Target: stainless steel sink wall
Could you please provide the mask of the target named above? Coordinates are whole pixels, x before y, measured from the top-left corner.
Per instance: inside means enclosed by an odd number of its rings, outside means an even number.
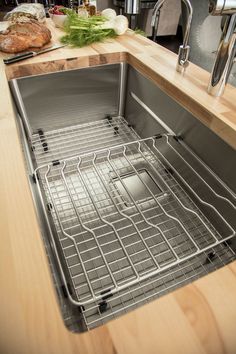
[[[130,67],[128,73],[128,83],[127,88],[125,116],[128,121],[133,124],[136,130],[141,137],[146,137],[165,131],[164,127],[159,124],[130,94],[132,91],[152,111],[177,135],[180,135],[184,140],[209,167],[236,193],[236,168],[232,168],[236,162],[236,151],[226,143],[208,128],[204,125],[188,111],[161,90],[152,82],[139,73],[134,69]]]
[[[118,115],[118,110],[120,79],[120,65],[116,64],[107,66],[87,68],[79,70],[73,70],[65,72],[58,72],[50,74],[33,76],[10,81],[13,94],[16,98],[18,108],[24,118],[24,122],[29,135],[41,128],[45,131],[63,128],[80,123],[94,121],[102,118],[105,114]]]

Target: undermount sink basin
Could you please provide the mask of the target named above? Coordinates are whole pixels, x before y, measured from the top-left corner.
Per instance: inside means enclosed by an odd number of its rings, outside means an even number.
[[[79,332],[96,327],[143,304],[186,284],[226,264],[235,259],[236,199],[236,177],[231,167],[235,155],[235,151],[203,125],[187,111],[129,64],[123,63],[106,65],[15,79],[9,82],[17,110],[17,121],[21,130],[21,137],[28,168],[29,178],[46,250],[61,311],[65,324],[70,330]],[[219,156],[228,156],[219,161]]]

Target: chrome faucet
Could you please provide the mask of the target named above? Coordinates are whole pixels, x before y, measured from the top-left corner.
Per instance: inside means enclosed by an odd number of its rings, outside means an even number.
[[[190,50],[190,46],[188,44],[192,18],[193,11],[192,6],[189,0],[182,0],[186,7],[187,7],[188,15],[187,24],[182,45],[180,45],[178,55],[178,59],[176,69],[177,71],[182,72],[185,70],[188,65],[188,59]],[[152,15],[151,25],[152,29],[152,34],[153,40],[155,40],[158,28],[160,12],[160,10],[163,5],[165,1],[166,0],[158,0],[154,7]]]
[[[224,15],[224,21],[225,21],[222,34],[218,48],[213,68],[210,77],[208,88],[208,93],[214,96],[219,96],[223,94],[224,90],[234,62],[236,54],[236,0],[209,0],[209,13],[212,15]]]

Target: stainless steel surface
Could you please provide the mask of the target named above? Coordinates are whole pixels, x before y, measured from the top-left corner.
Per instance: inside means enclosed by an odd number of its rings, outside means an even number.
[[[231,166],[235,166],[236,156],[236,151],[232,148],[198,120],[188,111],[157,87],[153,82],[141,75],[134,68],[129,67],[127,78],[127,88],[125,112],[125,119],[130,123],[141,138],[148,137],[160,133],[168,132],[182,137],[184,142],[194,151],[196,155],[201,157],[202,161],[214,171],[217,176],[227,184],[232,191],[236,194],[236,169]],[[208,184],[215,185],[214,179],[211,179]]]
[[[45,111],[46,115],[36,121],[33,109],[26,108],[27,91],[37,99],[36,82],[41,82],[40,90],[45,86],[44,97],[51,93],[50,78],[55,79],[54,75],[58,75],[56,93],[69,87],[71,72],[43,75],[38,77],[13,80],[12,86],[18,107],[25,106],[19,112],[25,126],[20,125],[25,154],[30,163],[29,170],[35,169],[34,178],[30,177],[31,185],[56,288],[59,296],[59,303],[65,323],[70,330],[81,331],[98,326],[144,303],[191,281],[235,259],[236,197],[230,188],[199,157],[194,144],[189,146],[187,131],[183,142],[174,135],[186,125],[181,113],[189,123],[193,119],[175,102],[159,91],[152,82],[144,78],[129,65],[124,64],[101,67],[73,72],[78,79],[78,104],[71,109],[67,104],[67,96],[59,96],[68,112],[64,126],[61,115],[58,120],[47,121],[58,112],[58,107],[52,106]],[[116,105],[103,103],[98,116],[96,105],[89,107],[86,99],[84,106],[80,95],[82,86],[91,85],[93,72],[98,82],[105,81],[115,84]],[[201,124],[195,120],[195,128],[201,133]],[[222,146],[217,139],[215,143],[223,151]],[[24,129],[29,133],[26,141]],[[77,90],[73,81],[75,96]]]
[[[119,85],[119,93],[118,112],[118,116],[124,116],[125,105],[126,97],[126,91],[127,75],[128,67],[127,63],[124,63],[124,62],[120,64],[120,68]]]
[[[78,121],[83,122],[88,122],[104,118],[107,114],[118,115],[119,86],[119,82],[121,66],[118,64],[81,69],[81,70],[69,70],[65,76],[63,72],[52,73],[48,81],[48,75],[29,76],[20,80],[12,80],[10,84],[25,125],[30,136],[39,129],[43,129],[45,132],[58,128],[58,129],[75,125]]]
[[[192,205],[191,199],[183,203],[182,199],[187,198],[177,183],[174,190],[163,179],[164,169],[154,152],[165,158],[159,148],[159,139],[149,138],[66,159],[60,160],[60,164],[41,165],[36,171],[45,193],[46,197],[44,204],[51,205],[51,212],[66,262],[69,268],[72,286],[76,295],[75,302],[82,307],[104,297],[104,292],[114,294],[187,260],[194,256],[204,252],[235,236],[235,232],[229,223],[214,205],[210,203],[197,192],[193,190],[185,179],[180,181],[185,183],[200,203],[206,205],[214,215],[214,223],[220,224],[219,234],[197,208]],[[156,189],[147,184],[140,171],[145,170],[152,174],[153,179],[161,184],[161,188]],[[140,181],[135,187],[143,187],[141,192],[133,194],[133,187],[127,184],[127,174]],[[196,174],[199,179],[198,184],[204,183],[210,191],[217,198],[222,198]],[[118,179],[128,198],[128,202],[124,200],[124,196],[113,179]],[[160,144],[169,144],[169,137]],[[151,246],[147,242],[151,240],[155,245]],[[175,168],[175,173],[182,178]],[[236,209],[232,203],[231,208]]]
[[[176,70],[180,72],[184,72],[184,71],[188,65],[188,61],[190,48],[188,44],[192,18],[193,11],[190,0],[182,0],[186,7],[187,11],[187,21],[184,34],[183,43],[179,48],[178,59],[177,63]],[[153,29],[153,40],[155,40],[158,28],[159,18],[160,14],[160,10],[163,5],[165,1],[166,0],[158,0],[155,5],[154,9],[153,9],[151,25]]]
[[[212,15],[229,15],[235,13],[236,9],[236,1],[234,0],[209,0],[209,13]]]
[[[118,192],[125,206],[130,205],[130,201],[129,194],[125,191],[128,190],[135,202],[149,198],[148,197],[148,189],[151,189],[152,194],[156,195],[160,194],[157,196],[163,198],[167,196],[162,190],[146,169],[138,169],[138,175],[132,172],[128,174],[121,176],[123,185],[118,178],[114,178],[113,182],[115,186],[118,190]],[[144,182],[149,188],[145,188]],[[124,188],[123,183],[125,186]]]
[[[162,128],[163,126],[164,131],[168,131],[167,132],[174,135],[174,131],[161,119],[153,112],[155,111],[153,111],[140,99],[139,98],[134,92],[130,91],[130,95],[145,111],[159,123]]]
[[[130,15],[136,15],[140,13],[141,7],[141,0],[125,0],[124,9],[124,13]]]
[[[71,127],[53,130],[44,134],[44,138],[47,143],[48,150],[45,153],[39,133],[32,135],[31,139],[31,143],[36,161],[38,166],[45,164],[58,159],[61,160],[70,157],[78,155],[78,152],[82,154],[88,151],[92,151],[107,147],[114,145],[118,145],[132,140],[132,132],[126,130],[126,123],[122,118],[113,117],[112,118],[102,119],[101,120]]]
[[[225,22],[222,34],[219,45],[217,50],[216,57],[211,74],[208,87],[208,93],[214,96],[221,96],[223,93],[231,70],[233,65],[236,54],[236,1],[234,1],[235,8],[231,10],[232,15],[227,15],[225,18]],[[212,14],[218,14],[218,12],[214,13]],[[230,0],[229,3],[233,3]],[[227,3],[226,0],[225,7]]]

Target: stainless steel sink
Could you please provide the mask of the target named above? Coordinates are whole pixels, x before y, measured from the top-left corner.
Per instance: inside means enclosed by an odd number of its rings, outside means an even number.
[[[120,315],[213,271],[235,259],[236,199],[236,171],[231,171],[236,152],[215,135],[187,111],[126,62],[11,80],[10,85],[17,109],[17,120],[21,129],[22,142],[28,166],[29,178],[45,245],[64,322],[69,329],[79,332],[94,328]]]

